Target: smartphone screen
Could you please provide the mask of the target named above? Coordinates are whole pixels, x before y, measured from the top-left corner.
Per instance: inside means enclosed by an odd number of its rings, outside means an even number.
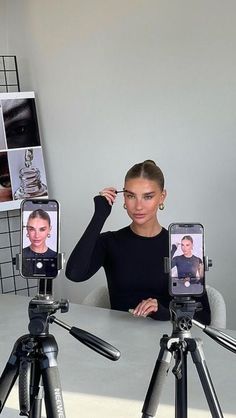
[[[59,230],[59,203],[55,200],[40,199],[27,200],[22,201],[21,208],[21,267],[20,272],[23,277],[28,278],[55,278],[58,273]]]
[[[204,229],[202,225],[197,223],[174,223],[169,226],[169,291],[172,296],[184,295],[185,296],[198,296],[202,295],[205,289],[205,279],[204,256]]]

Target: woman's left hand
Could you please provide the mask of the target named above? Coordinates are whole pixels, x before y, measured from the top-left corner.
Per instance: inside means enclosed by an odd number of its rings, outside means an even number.
[[[132,311],[132,314],[135,316],[141,316],[146,317],[152,313],[157,312],[158,310],[158,303],[157,299],[151,298],[146,299],[148,300],[144,300],[138,304],[136,308]]]

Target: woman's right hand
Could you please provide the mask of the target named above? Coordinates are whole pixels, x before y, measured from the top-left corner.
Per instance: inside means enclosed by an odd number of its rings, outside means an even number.
[[[102,191],[98,192],[100,193],[98,194],[104,197],[105,197],[109,204],[112,206],[116,199],[116,188],[112,187],[106,187],[108,188],[104,188]]]

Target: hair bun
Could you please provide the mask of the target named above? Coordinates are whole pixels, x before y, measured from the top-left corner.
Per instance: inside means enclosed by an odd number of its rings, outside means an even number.
[[[128,170],[125,177],[125,182],[130,179],[141,178],[139,177],[146,179],[156,182],[162,191],[164,190],[164,176],[161,169],[159,168],[153,160],[146,160],[141,163],[137,163]]]
[[[156,164],[153,160],[147,159],[149,160],[146,160],[142,163],[145,164],[151,164],[155,166],[156,166]]]

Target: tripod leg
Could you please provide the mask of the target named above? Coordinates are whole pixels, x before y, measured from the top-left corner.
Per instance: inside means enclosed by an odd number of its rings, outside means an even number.
[[[197,369],[198,374],[200,378],[205,395],[211,412],[213,418],[223,418],[223,416],[219,402],[215,391],[213,385],[206,363],[203,352],[202,347],[202,340],[192,340],[195,344],[195,348],[191,349],[191,353],[193,361]]]
[[[65,413],[63,400],[61,387],[58,369],[55,365],[54,367],[50,367],[43,370],[42,373],[43,382],[45,394],[45,406],[48,418],[65,418]]]
[[[19,391],[19,400],[20,414],[24,416],[28,416],[30,409],[30,381],[31,363],[29,359],[27,358],[23,358],[20,360],[19,375],[19,379],[18,383]]]
[[[8,362],[5,367],[0,379],[0,413],[1,413],[4,407],[6,401],[17,378],[18,376],[18,371],[19,367],[17,363],[14,364],[14,365]]]
[[[41,383],[41,372],[38,359],[34,359],[32,362],[31,369],[30,393],[30,411],[29,418],[41,418],[42,404],[43,396],[44,390],[43,392],[43,387]]]
[[[23,336],[16,341],[11,354],[6,365],[0,378],[0,413],[1,413],[4,407],[6,401],[17,378],[18,377],[20,360],[20,355],[21,343],[24,338]]]
[[[164,379],[167,374],[169,370],[170,364],[172,358],[172,354],[167,350],[166,345],[168,340],[164,336],[160,342],[161,348],[151,379],[142,410],[142,418],[154,417],[158,406],[162,388],[163,387]]]
[[[176,362],[175,366],[172,370],[175,376],[175,413],[175,418],[187,418],[187,351],[182,351],[178,349],[175,354],[176,358]]]
[[[29,418],[41,418],[42,408],[43,393],[44,393],[42,385],[41,387],[40,385],[37,395],[35,395],[34,402],[32,406],[32,408],[29,415]]]
[[[20,362],[19,375],[19,380],[18,384],[19,388],[19,399],[20,415],[29,417],[30,418],[41,418],[42,403],[43,393],[43,389],[40,385],[41,372],[40,372],[38,359],[27,356],[22,358]]]
[[[49,418],[65,418],[65,413],[63,400],[61,387],[59,374],[57,366],[57,359],[58,349],[56,341],[52,335],[48,335],[45,339],[40,340],[42,348],[43,357],[40,361],[40,365],[43,383],[45,395],[45,405],[47,416]]]

